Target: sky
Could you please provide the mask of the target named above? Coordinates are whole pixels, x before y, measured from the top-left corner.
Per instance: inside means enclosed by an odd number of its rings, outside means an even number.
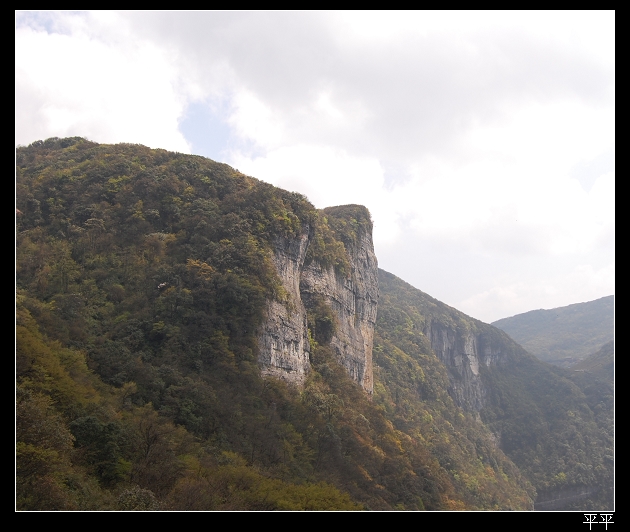
[[[255,11],[17,11],[15,48],[16,146],[51,137],[80,136],[101,143],[127,142],[208,157],[280,187],[305,194],[316,207],[361,203],[370,210],[374,224],[374,246],[380,267],[447,304],[487,323],[531,310],[554,308],[615,294],[615,11],[367,11],[363,12]]]

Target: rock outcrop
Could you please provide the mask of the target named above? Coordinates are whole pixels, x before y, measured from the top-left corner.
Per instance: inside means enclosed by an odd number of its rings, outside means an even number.
[[[445,365],[449,374],[450,387],[449,392],[458,405],[468,411],[478,412],[485,406],[486,386],[480,373],[480,367],[487,366],[500,365],[506,361],[499,342],[494,342],[488,333],[470,328],[448,326],[436,320],[428,320],[423,333],[428,339],[435,354]]]
[[[338,360],[346,369],[351,377],[356,381],[371,395],[373,388],[373,376],[372,359],[373,337],[377,311],[378,297],[378,270],[377,261],[373,248],[371,232],[360,232],[356,244],[346,246],[350,261],[351,271],[348,276],[339,275],[333,268],[325,269],[315,261],[305,267],[301,275],[300,290],[303,299],[307,306],[319,295],[331,308],[336,321],[336,330],[330,342],[330,346],[336,354]]]
[[[307,323],[307,309],[312,308],[316,301],[323,302],[331,309],[335,324],[330,346],[339,361],[346,369],[349,375],[369,393],[373,391],[372,351],[378,299],[378,267],[373,248],[371,228],[357,230],[355,242],[346,242],[345,247],[351,271],[342,274],[331,267],[324,267],[316,259],[305,265],[306,250],[313,236],[306,225],[297,239],[276,239],[273,260],[278,274],[288,297],[286,304],[275,301],[268,302],[266,319],[259,337],[260,354],[259,359],[263,375],[273,375],[298,384],[302,383],[310,367],[309,356],[310,348]]]
[[[300,295],[300,277],[309,242],[309,227],[305,226],[297,239],[277,238],[274,244],[273,261],[285,292],[287,300],[283,302],[272,300],[267,301],[266,317],[259,339],[259,361],[263,375],[279,377],[294,383],[302,384],[309,368],[309,359],[310,345],[308,334],[306,310]]]

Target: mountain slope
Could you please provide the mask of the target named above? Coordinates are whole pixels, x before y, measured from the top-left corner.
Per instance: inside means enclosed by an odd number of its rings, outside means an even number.
[[[493,322],[492,325],[506,332],[528,351],[544,361],[563,367],[568,367],[585,358],[613,339],[614,329],[614,296],[608,296],[590,302],[580,303],[548,310],[535,310]]]
[[[614,381],[614,343],[611,341],[606,344],[599,350],[573,365],[570,369],[577,372],[585,372],[599,379],[607,382],[612,385]]]
[[[380,338],[373,400],[339,358],[334,333],[338,323],[331,301],[309,288],[304,301],[309,355],[303,381],[294,383],[263,375],[259,342],[270,302],[294,309],[273,260],[278,241],[309,237],[305,262],[352,280],[351,246],[367,210],[351,206],[318,211],[301,195],[284,191],[208,159],[128,144],[100,145],[81,138],[50,139],[17,149],[16,158],[17,409],[17,508],[23,510],[151,509],[188,510],[376,509],[380,510],[531,509],[534,490],[512,462],[494,445],[492,434],[450,398],[447,372],[428,344],[402,346],[386,329]]]
[[[379,337],[386,335],[403,348],[411,330],[418,345],[429,346],[448,370],[448,391],[465,410],[477,415],[494,434],[501,448],[514,462],[537,490],[537,507],[544,509],[582,509],[592,507],[611,508],[613,479],[613,438],[611,390],[599,389],[599,399],[594,399],[595,390],[586,388],[583,382],[573,380],[572,372],[548,365],[529,354],[502,331],[472,318],[434,299],[387,272],[378,271],[382,302],[376,331]],[[562,498],[561,507],[556,507],[549,501]]]

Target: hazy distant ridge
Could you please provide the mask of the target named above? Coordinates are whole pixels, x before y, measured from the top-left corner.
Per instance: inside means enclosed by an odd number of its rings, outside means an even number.
[[[548,310],[535,310],[493,322],[492,325],[503,330],[528,351],[544,361],[564,367],[569,367],[600,349],[604,344],[613,340],[614,330],[614,296],[610,295],[590,302],[580,303]]]

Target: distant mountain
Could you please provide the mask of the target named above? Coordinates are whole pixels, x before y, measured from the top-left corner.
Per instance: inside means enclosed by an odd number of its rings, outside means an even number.
[[[544,361],[562,367],[569,367],[584,359],[599,349],[606,343],[613,340],[614,328],[614,296],[610,295],[590,302],[580,303],[548,310],[535,310],[493,322],[492,325],[504,331],[528,351]]]

